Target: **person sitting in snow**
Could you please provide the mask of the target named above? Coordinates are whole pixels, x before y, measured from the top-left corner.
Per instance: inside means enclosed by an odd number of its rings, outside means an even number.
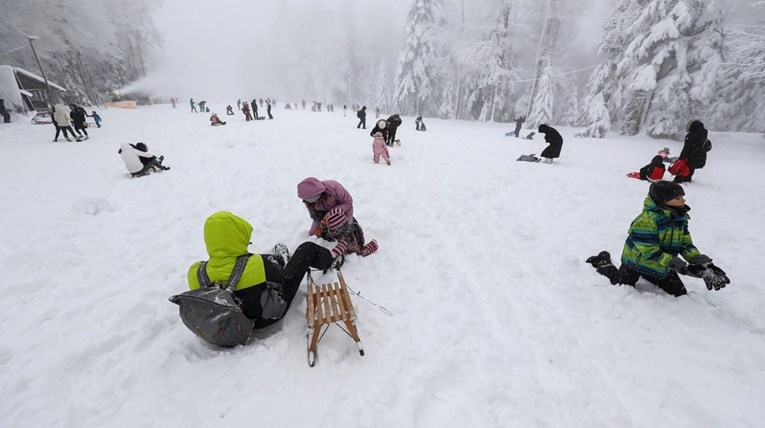
[[[375,164],[379,164],[379,158],[382,156],[388,166],[392,165],[391,164],[390,158],[387,145],[385,144],[385,140],[381,132],[374,133],[373,148],[373,160]]]
[[[550,145],[542,151],[541,156],[545,160],[542,162],[552,164],[554,158],[559,158],[562,147],[563,141],[561,136],[555,128],[553,128],[546,124],[540,124],[537,132],[545,134],[545,141]]]
[[[189,289],[194,290],[200,288],[199,277],[202,269],[211,282],[226,283],[231,275],[238,257],[244,255],[249,255],[244,271],[234,290],[234,294],[240,301],[244,315],[253,321],[256,329],[266,327],[283,318],[296,295],[303,278],[309,267],[324,270],[339,266],[342,261],[342,257],[335,259],[329,250],[312,242],[303,242],[290,257],[287,247],[277,243],[272,254],[250,254],[248,249],[253,229],[252,225],[244,219],[226,211],[221,211],[208,216],[204,225],[204,240],[209,258],[207,262],[196,262],[188,269],[187,280]]]
[[[221,120],[216,113],[212,113],[211,117],[210,118],[211,126],[227,125],[226,124],[226,122],[222,121]]]
[[[652,181],[659,180],[663,179],[664,174],[666,169],[663,163],[663,159],[661,155],[657,155],[652,158],[650,163],[639,170],[639,172],[633,172],[628,174],[628,176],[633,178],[637,178],[641,180]]]
[[[363,257],[370,255],[378,249],[378,245],[375,239],[366,244],[362,229],[355,218],[351,221],[348,220],[342,208],[332,208],[325,216],[320,223],[320,227],[337,243],[331,250],[332,256],[335,258],[341,257],[347,254],[356,254]]]
[[[678,274],[689,275],[703,279],[708,290],[718,290],[725,287],[730,281],[723,270],[714,265],[711,258],[703,254],[694,246],[688,227],[690,208],[685,204],[684,191],[681,185],[667,181],[652,182],[644,202],[643,212],[631,223],[621,257],[622,263],[620,269],[613,266],[608,251],[602,251],[598,255],[589,257],[586,262],[592,265],[598,273],[607,277],[614,284],[626,284],[634,286],[641,276],[674,297],[685,295],[687,291]]]
[[[418,116],[415,120],[416,130],[419,131],[425,131],[428,129],[427,128],[422,118],[422,116]]]
[[[158,171],[169,170],[170,168],[162,164],[164,156],[157,157],[148,152],[148,148],[146,144],[139,142],[134,145],[129,143],[123,143],[118,151],[122,158],[128,171],[132,177],[139,177],[147,174],[153,170]]]
[[[353,222],[353,200],[351,196],[341,184],[333,180],[327,180],[321,181],[314,177],[308,177],[300,182],[297,186],[297,191],[298,197],[302,199],[307,209],[312,220],[312,224],[309,230],[309,234],[313,236],[317,236],[330,241],[333,239],[328,235],[326,230],[320,227],[320,223],[327,213],[334,208],[341,208],[346,217],[349,222]]]

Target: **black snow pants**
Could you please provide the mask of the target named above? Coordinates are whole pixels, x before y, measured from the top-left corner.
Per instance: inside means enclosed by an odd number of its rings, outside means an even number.
[[[612,284],[624,284],[634,286],[641,276],[648,281],[657,286],[667,293],[676,297],[687,294],[687,290],[679,276],[674,270],[671,270],[666,277],[662,278],[642,274],[623,265],[618,269],[612,264],[596,269],[599,274],[606,276],[610,280]]]
[[[263,255],[266,276],[270,282],[275,282],[283,284],[282,293],[282,297],[287,304],[287,308],[284,313],[286,314],[294,299],[305,274],[310,267],[318,269],[327,269],[331,267],[333,260],[331,252],[327,249],[312,242],[305,242],[298,247],[290,258],[288,263],[283,267],[280,265],[275,257],[268,255]],[[261,318],[254,321],[254,328],[262,328],[270,325],[280,320],[278,319],[265,319]]]
[[[395,142],[396,138],[397,127],[393,126],[389,126],[388,136],[388,140],[387,145],[389,146],[393,146],[394,142]]]

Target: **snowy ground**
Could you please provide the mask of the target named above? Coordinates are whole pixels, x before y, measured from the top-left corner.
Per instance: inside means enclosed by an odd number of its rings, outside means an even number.
[[[0,276],[3,307],[0,320],[0,427],[215,427],[219,426],[298,427],[761,427],[765,421],[765,263],[765,191],[762,185],[765,142],[758,134],[711,133],[714,147],[707,165],[686,188],[694,243],[728,273],[733,283],[721,292],[708,292],[700,280],[687,278],[688,296],[675,299],[646,284],[641,290],[612,286],[583,260],[605,248],[618,259],[630,221],[640,212],[648,184],[624,176],[646,164],[665,144],[677,156],[682,143],[645,138],[575,139],[573,129],[561,128],[565,141],[561,158],[555,166],[514,161],[521,154],[540,153],[545,143],[505,137],[509,125],[427,119],[428,133],[415,133],[413,119],[406,116],[399,135],[404,145],[391,149],[393,166],[373,165],[370,132],[355,129],[355,114],[274,110],[276,120],[245,123],[242,116],[224,117],[228,126],[211,128],[206,115],[157,106],[131,111],[103,110],[104,128],[91,130],[90,141],[52,143],[53,125],[32,126],[21,120],[0,128],[0,201]],[[296,194],[296,183],[309,176],[340,181],[354,197],[355,213],[367,236],[379,240],[380,252],[366,259],[352,258],[344,270],[347,282],[363,296],[393,311],[392,317],[354,296],[366,356],[360,358],[351,339],[336,327],[323,336],[316,368],[306,365],[305,286],[284,321],[248,346],[223,351],[206,346],[184,327],[168,297],[186,290],[185,273],[192,262],[206,258],[201,229],[207,215],[227,209],[249,220],[255,226],[250,251],[265,252],[281,241],[293,249],[307,238],[309,218]],[[172,171],[130,180],[116,149],[124,142],[145,141],[153,153],[164,155]]]

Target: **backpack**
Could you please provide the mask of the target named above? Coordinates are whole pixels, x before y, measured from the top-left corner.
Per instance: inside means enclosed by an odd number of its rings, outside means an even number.
[[[243,273],[250,255],[244,255],[237,258],[235,266],[227,282],[224,287],[218,282],[211,283],[205,269],[207,262],[202,262],[197,271],[197,278],[201,287],[168,298],[171,302],[179,305],[179,314],[184,324],[199,337],[207,342],[220,347],[233,347],[237,345],[244,345],[249,339],[255,323],[244,315],[240,305],[241,301],[235,296],[233,292]]]

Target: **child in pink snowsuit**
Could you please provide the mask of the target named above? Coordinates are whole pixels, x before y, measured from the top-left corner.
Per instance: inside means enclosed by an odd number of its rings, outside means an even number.
[[[380,163],[378,162],[381,155],[388,165],[391,166],[388,149],[383,138],[382,133],[378,132],[374,134],[373,148],[374,158],[374,164]]]

